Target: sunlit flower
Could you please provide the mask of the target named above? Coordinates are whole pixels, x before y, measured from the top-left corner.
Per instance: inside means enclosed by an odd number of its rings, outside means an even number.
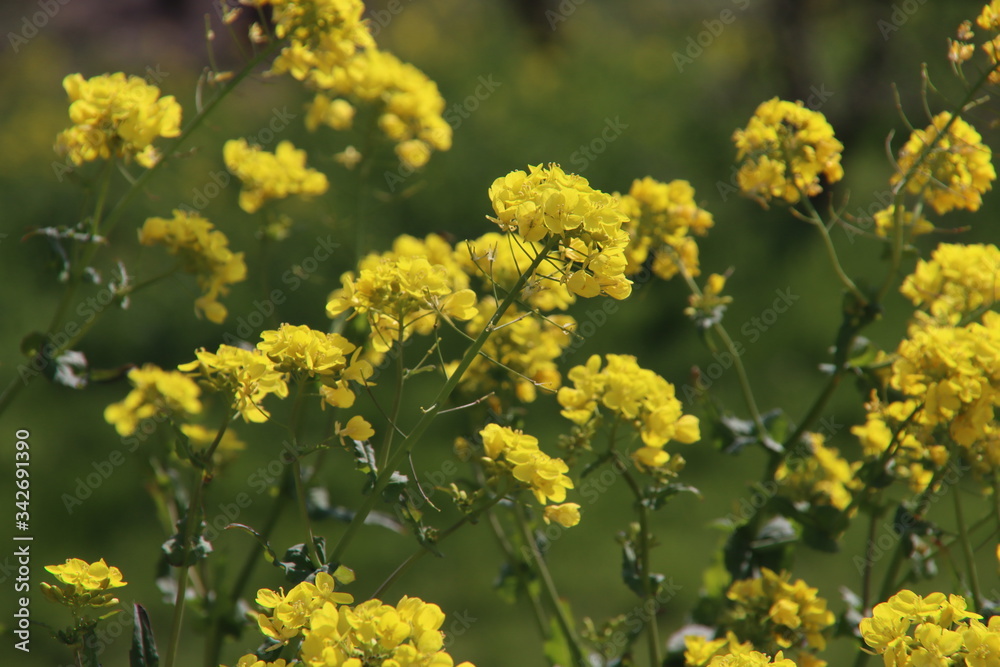
[[[281,141],[273,154],[258,147],[249,145],[245,139],[229,140],[224,146],[224,158],[227,168],[241,180],[243,185],[239,198],[240,207],[248,213],[253,213],[260,209],[268,199],[283,198],[296,194],[306,196],[320,195],[326,192],[329,184],[324,173],[306,167],[306,151],[297,149],[288,141]]]

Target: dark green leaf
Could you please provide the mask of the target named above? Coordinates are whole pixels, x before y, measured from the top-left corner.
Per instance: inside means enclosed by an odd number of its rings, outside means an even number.
[[[132,643],[129,655],[130,667],[158,667],[159,659],[153,631],[146,611],[140,604],[133,604],[133,611],[134,624]]]

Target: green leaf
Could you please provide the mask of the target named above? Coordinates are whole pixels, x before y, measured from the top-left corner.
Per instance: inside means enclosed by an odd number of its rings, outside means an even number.
[[[132,643],[129,655],[130,667],[158,667],[159,659],[153,631],[146,610],[136,602],[133,606],[133,614],[134,622]]]
[[[568,639],[563,631],[557,616],[553,614],[549,620],[549,633],[543,645],[544,655],[550,665],[564,667],[573,664],[573,656]],[[563,608],[566,617],[572,619],[569,604],[562,600],[556,602]]]
[[[163,543],[161,548],[169,564],[174,567],[188,567],[206,558],[213,550],[212,544],[201,534],[205,527],[205,523],[200,521],[198,528],[193,536],[192,543],[185,556],[185,538],[187,531],[187,516],[177,523],[178,532]]]

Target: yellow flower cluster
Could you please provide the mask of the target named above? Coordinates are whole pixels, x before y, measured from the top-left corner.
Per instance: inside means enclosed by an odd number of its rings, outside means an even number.
[[[356,278],[352,271],[341,275],[342,288],[332,292],[325,311],[332,319],[347,311],[366,316],[371,329],[370,340],[375,352],[384,352],[390,349],[395,341],[405,341],[415,332],[426,335],[434,329],[441,315],[467,321],[476,315],[476,294],[470,289],[456,289],[454,277],[444,265],[431,263],[425,256],[395,256],[391,254],[374,260],[366,259]]]
[[[775,473],[775,480],[779,486],[779,493],[794,502],[806,502],[812,505],[829,505],[840,510],[847,508],[852,499],[852,492],[861,488],[861,483],[855,476],[862,462],[850,463],[841,457],[837,449],[825,446],[825,436],[817,433],[807,433],[803,436],[808,445],[808,456],[794,454],[786,458]]]
[[[184,270],[197,275],[199,284],[204,294],[195,301],[196,313],[203,313],[208,320],[218,324],[224,321],[229,311],[218,301],[218,297],[228,294],[228,285],[245,280],[247,271],[243,253],[234,253],[229,249],[227,237],[203,217],[180,210],[175,210],[171,219],[153,217],[146,220],[138,235],[140,243],[147,245],[162,244],[173,254],[178,255],[182,260]]]
[[[175,137],[180,134],[181,108],[172,95],[160,97],[160,90],[140,77],[119,73],[96,76],[86,80],[79,74],[72,74],[64,78],[63,85],[70,99],[69,116],[74,125],[59,134],[56,141],[56,151],[67,156],[75,164],[114,157],[133,158],[141,165],[150,168],[161,158],[152,144],[157,137]]]
[[[792,651],[811,664],[826,664],[815,659],[814,652],[823,650],[826,645],[825,633],[835,622],[834,614],[828,610],[826,600],[817,596],[817,589],[810,587],[801,579],[789,584],[790,575],[787,571],[779,574],[763,567],[760,577],[733,582],[726,594],[731,605],[726,613],[726,626],[742,638],[768,653],[779,650]]]
[[[738,151],[737,161],[742,163],[737,174],[737,182],[742,192],[766,206],[768,201],[776,198],[795,204],[804,196],[811,197],[821,193],[820,176],[831,184],[842,179],[841,154],[844,146],[834,137],[834,131],[821,112],[808,109],[800,102],[783,101],[776,97],[759,105],[746,127],[735,132],[732,138]]]
[[[495,330],[486,341],[480,353],[473,361],[459,384],[465,392],[482,394],[493,391],[508,391],[512,388],[517,399],[523,402],[534,402],[538,387],[553,393],[561,386],[561,377],[556,362],[571,341],[571,332],[577,324],[570,316],[553,316],[542,319],[510,307],[498,323]],[[466,332],[473,337],[480,335],[499,305],[492,296],[479,302],[478,313],[467,325]]]
[[[319,392],[326,403],[335,407],[349,407],[354,404],[355,396],[349,385],[349,381],[363,383],[374,373],[371,365],[366,361],[357,359],[361,351],[340,334],[319,332],[303,325],[282,324],[278,330],[263,331],[257,349],[274,363],[277,370],[294,374],[300,373],[312,377],[318,377],[323,384]]]
[[[700,315],[706,316],[710,321],[718,321],[718,311],[732,302],[732,297],[722,295],[726,282],[726,276],[712,273],[709,277],[700,295],[694,292],[689,298],[689,305],[684,311],[689,317],[696,318]]]
[[[107,422],[115,427],[120,436],[128,436],[134,434],[141,420],[154,417],[161,414],[169,415],[183,421],[187,417],[201,412],[202,406],[199,398],[201,391],[197,384],[189,377],[177,371],[165,371],[152,364],[147,364],[140,368],[134,368],[127,374],[133,388],[123,401],[109,405],[105,410],[104,417]]]
[[[199,454],[204,454],[215,440],[217,435],[217,431],[206,427],[200,424],[182,424],[180,429],[187,438],[193,451]],[[216,466],[230,461],[236,457],[238,453],[246,449],[246,443],[241,440],[232,429],[227,429],[224,433],[216,448],[213,459]]]
[[[916,215],[912,212],[904,210],[901,214],[902,218],[899,222],[903,225],[905,239],[932,232],[936,229],[933,224],[921,215]],[[892,238],[897,224],[895,204],[876,212],[873,217],[876,236],[883,238]]]
[[[260,209],[268,199],[283,198],[296,194],[307,196],[325,194],[329,185],[325,174],[307,167],[305,151],[297,149],[288,141],[281,141],[273,154],[256,146],[250,146],[245,139],[228,140],[223,148],[224,160],[228,170],[239,178],[243,185],[239,198],[239,206],[248,213],[253,213]]]
[[[419,168],[426,164],[433,150],[446,151],[452,147],[452,127],[441,117],[446,104],[435,83],[416,67],[401,61],[392,53],[370,48],[358,53],[343,65],[321,75],[314,72],[310,81],[329,94],[348,97],[367,103],[381,103],[382,111],[378,119],[379,128],[395,145],[396,156],[409,168]],[[349,103],[342,99],[332,100],[322,92],[317,94],[308,112],[307,126],[315,129],[321,122],[337,129],[349,126],[349,117],[353,115],[353,106],[348,112]]]
[[[730,630],[725,638],[710,640],[699,635],[690,635],[685,637],[685,667],[762,667],[768,665],[776,665],[780,667],[796,667],[796,663],[783,657],[783,652],[779,651],[772,661],[768,655],[755,651],[750,642],[741,642]],[[819,667],[826,663],[818,660],[802,660],[803,655],[798,663],[803,667]]]
[[[83,559],[71,558],[61,565],[50,565],[43,568],[55,577],[60,583],[53,585],[45,582],[41,583],[42,593],[51,601],[74,608],[85,607],[101,608],[116,605],[120,601],[109,591],[127,585],[119,568],[107,565],[103,558],[93,563],[88,563]]]
[[[257,591],[256,603],[263,608],[270,610],[270,614],[258,613],[257,618],[258,627],[264,635],[282,644],[286,643],[300,635],[309,622],[313,613],[328,603],[336,605],[353,603],[353,595],[335,591],[336,580],[330,573],[320,572],[316,574],[314,582],[302,581],[285,594],[282,588],[277,591],[265,588]]]
[[[505,233],[517,232],[528,243],[557,241],[557,254],[566,262],[562,279],[571,292],[581,297],[593,297],[604,294],[616,299],[625,299],[631,292],[631,282],[624,275],[627,264],[625,250],[629,242],[628,233],[623,227],[628,218],[621,212],[616,198],[592,188],[586,179],[578,175],[565,173],[557,164],[531,166],[528,173],[518,170],[496,179],[488,191],[497,217],[493,219]]]
[[[607,408],[615,417],[632,423],[639,432],[644,446],[632,454],[635,461],[645,468],[665,468],[672,458],[662,447],[671,440],[692,444],[700,439],[699,424],[697,417],[682,414],[682,405],[676,397],[674,386],[652,371],[639,367],[634,356],[609,354],[605,356],[607,364],[602,370],[602,358],[598,355],[591,356],[586,363],[569,370],[568,377],[575,386],[559,389],[558,400],[563,409],[561,415],[578,425],[584,425],[600,414],[601,407]]]
[[[967,245],[942,243],[934,250],[930,260],[920,260],[913,273],[904,280],[900,290],[914,305],[927,311],[935,323],[957,325],[963,321],[993,307],[1000,299],[1000,249],[994,245],[973,244]]]
[[[273,6],[277,38],[290,40],[273,64],[271,72],[275,74],[287,73],[318,91],[308,111],[306,125],[311,130],[324,123],[337,131],[351,127],[355,111],[351,101],[378,104],[380,109],[378,124],[383,133],[396,144],[395,151],[400,160],[411,169],[425,165],[433,150],[444,151],[451,149],[452,128],[442,117],[445,103],[435,83],[417,68],[378,48],[362,17],[364,7],[361,0],[254,0],[248,4]]]
[[[480,277],[485,292],[492,291],[495,285],[505,290],[511,289],[536,255],[543,250],[539,243],[526,242],[511,235],[490,232],[474,240],[459,244],[455,251],[461,266],[470,275]],[[524,302],[539,311],[566,310],[577,299],[567,288],[561,278],[567,273],[566,264],[558,258],[550,257],[544,261],[529,280],[522,294]]]
[[[311,614],[300,653],[304,663],[310,667],[362,667],[366,665],[381,665],[385,667],[453,667],[453,658],[444,649],[444,634],[440,629],[446,617],[438,606],[415,597],[404,597],[394,606],[372,599],[351,607],[337,605],[328,602]],[[463,662],[458,667],[474,667],[471,663]]]
[[[961,118],[953,118],[949,112],[942,112],[934,117],[926,129],[914,131],[899,153],[897,162],[899,170],[890,180],[896,186],[906,177],[906,188],[911,194],[920,195],[939,215],[955,209],[978,210],[982,202],[982,194],[991,189],[996,173],[991,161],[992,155],[991,149],[982,143],[980,134]]]
[[[565,474],[570,469],[561,458],[551,457],[539,449],[537,438],[516,430],[490,423],[480,433],[488,462],[504,467],[517,480],[528,486],[540,504],[553,503],[563,503],[566,498],[566,490],[574,488],[573,481]],[[563,524],[568,527],[579,522],[579,505],[574,511],[556,510],[550,515],[546,514],[547,519],[571,519],[570,523]]]
[[[983,616],[966,610],[966,600],[960,596],[935,593],[923,597],[904,589],[886,601],[875,606],[871,616],[860,621],[859,627],[862,637],[875,654],[883,655],[884,664],[904,667],[922,665],[966,665],[972,667],[983,667],[1000,664],[1000,616],[993,616],[985,626],[980,620]]]
[[[202,381],[214,390],[232,396],[232,406],[246,422],[259,423],[266,421],[271,414],[262,406],[263,399],[271,393],[281,398],[288,396],[288,390],[285,373],[279,371],[268,357],[256,350],[250,350],[222,344],[215,353],[201,349],[195,352],[197,360],[178,366],[179,370],[199,376]]]
[[[1000,33],[1000,3],[992,0],[983,7],[980,14],[976,19],[976,24],[979,28],[994,34],[979,45],[987,57],[989,68],[987,79],[989,83],[996,84],[1000,83]],[[948,57],[952,63],[959,65],[971,59],[975,50],[975,45],[971,43],[975,35],[972,29],[971,21],[966,20],[961,23],[958,29],[956,40],[948,39],[949,47]]]
[[[638,273],[652,251],[652,271],[658,276],[666,280],[674,276],[679,270],[676,262],[680,261],[688,275],[695,276],[699,275],[698,247],[691,234],[702,236],[714,225],[712,215],[699,207],[694,201],[695,191],[688,181],[680,180],[663,183],[648,177],[633,182],[628,194],[622,197],[620,204],[622,212],[629,218],[626,228],[631,238],[625,254],[629,264],[625,273],[632,275]]]

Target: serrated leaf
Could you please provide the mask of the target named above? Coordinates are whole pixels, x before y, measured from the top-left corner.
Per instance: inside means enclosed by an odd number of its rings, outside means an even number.
[[[146,611],[142,606],[136,603],[133,607],[133,616],[134,622],[132,643],[129,655],[130,667],[157,667],[159,663],[159,658],[156,646],[153,630]]]

